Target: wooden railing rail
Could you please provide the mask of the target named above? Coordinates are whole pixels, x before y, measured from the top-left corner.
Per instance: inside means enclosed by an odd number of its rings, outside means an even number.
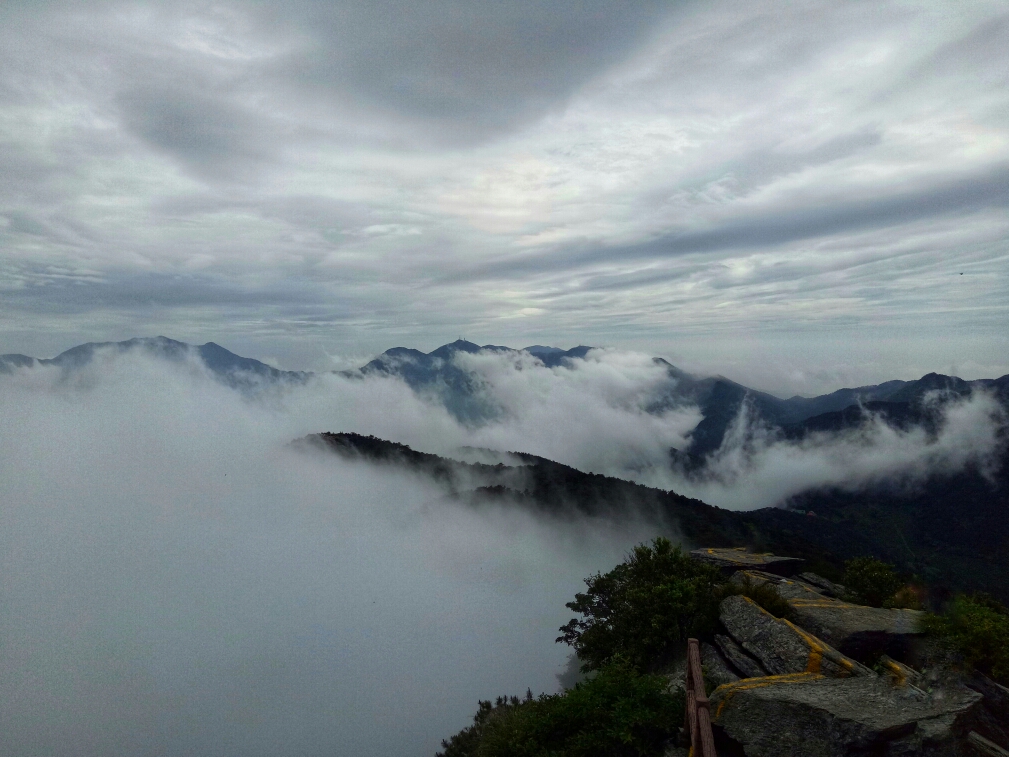
[[[686,718],[685,728],[690,740],[692,757],[717,757],[712,734],[709,701],[705,692],[698,639],[690,638],[687,643],[686,694]]]

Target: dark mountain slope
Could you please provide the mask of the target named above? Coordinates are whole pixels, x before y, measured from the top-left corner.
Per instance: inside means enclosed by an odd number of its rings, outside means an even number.
[[[449,496],[476,505],[489,502],[527,508],[557,518],[603,517],[615,520],[638,519],[654,524],[657,532],[708,546],[741,546],[804,557],[819,571],[836,576],[847,557],[872,553],[873,542],[850,524],[821,520],[814,529],[807,528],[809,517],[788,511],[740,513],[716,508],[701,502],[619,478],[585,472],[535,455],[512,453],[521,461],[520,465],[473,465],[414,450],[405,445],[356,434],[321,434],[301,440],[297,444],[321,444],[342,456],[380,464],[397,465],[435,478],[446,484]]]
[[[1009,601],[1009,451],[1003,449],[992,474],[971,467],[954,474],[935,474],[923,483],[906,489],[894,481],[854,492],[831,489],[805,492],[787,503],[791,509],[816,512],[797,533],[807,539],[817,538],[810,530],[827,526],[839,528],[837,534],[859,534],[862,543],[871,545],[873,554],[923,578],[930,583],[946,584],[952,588],[972,588],[986,591]],[[771,513],[754,514],[766,525],[777,525],[792,514],[784,509]],[[839,552],[851,552],[846,545],[835,545]]]
[[[793,499],[790,509],[770,508],[747,512],[728,511],[667,491],[582,471],[533,455],[510,453],[520,465],[472,465],[417,451],[400,444],[354,434],[322,434],[300,442],[321,444],[343,456],[404,467],[447,483],[450,495],[477,504],[488,501],[528,508],[556,517],[573,518],[588,516],[621,519],[635,517],[654,523],[658,532],[708,546],[747,546],[752,549],[804,557],[817,572],[838,576],[844,559],[872,554],[895,564],[902,570],[953,590],[983,590],[1009,601],[1009,480],[1009,454],[1003,454],[1001,473],[991,482],[975,470],[945,477],[936,476],[919,489],[908,491],[878,489],[859,493],[812,492]]]
[[[840,411],[828,412],[806,419],[799,423],[785,425],[782,429],[784,437],[791,440],[802,439],[813,433],[835,433],[858,428],[871,419],[880,420],[893,428],[906,431],[916,425],[923,426],[931,433],[935,432],[942,416],[933,408],[923,408],[908,402],[871,401],[858,405],[851,405]]]

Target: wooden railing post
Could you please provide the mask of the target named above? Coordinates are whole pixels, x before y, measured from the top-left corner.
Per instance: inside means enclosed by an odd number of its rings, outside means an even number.
[[[686,715],[687,725],[686,729],[691,741],[692,752],[695,757],[717,757],[711,727],[709,701],[705,692],[698,639],[688,639],[687,650],[687,665],[685,685],[686,691]]]

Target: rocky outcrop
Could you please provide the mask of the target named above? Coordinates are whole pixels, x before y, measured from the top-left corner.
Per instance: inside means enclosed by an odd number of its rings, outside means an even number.
[[[891,682],[894,687],[901,688],[909,685],[920,688],[923,682],[923,676],[917,671],[905,664],[893,659],[887,655],[883,654],[878,661],[878,667],[887,675],[891,678]]]
[[[731,581],[738,585],[743,585],[748,582],[754,585],[771,584],[782,598],[789,600],[821,600],[828,599],[818,587],[795,577],[784,577],[761,570],[751,569],[745,569],[732,575]]]
[[[1009,757],[1009,751],[1002,748],[997,744],[975,731],[971,731],[967,737],[968,743],[979,753],[988,757]]]
[[[784,576],[791,576],[800,570],[806,562],[799,558],[777,556],[769,553],[752,553],[743,548],[704,548],[695,550],[690,553],[692,558],[719,568],[727,575],[743,569],[757,569],[773,574]]]
[[[795,621],[855,659],[868,660],[883,652],[903,657],[915,637],[920,636],[919,628],[921,612],[907,609],[891,609],[864,607],[825,598],[821,601],[797,600],[789,602]]]
[[[965,681],[967,686],[984,697],[975,724],[975,729],[979,735],[995,743],[1005,750],[1009,750],[1009,688],[1001,685],[979,673],[975,673]]]
[[[864,661],[874,660],[884,653],[897,658],[905,658],[912,641],[920,635],[919,628],[922,613],[917,610],[876,608],[857,605],[824,595],[821,588],[796,578],[790,579],[759,571],[743,571],[738,575],[755,583],[771,583],[782,597],[786,599],[791,609],[791,619],[797,624],[853,659]]]
[[[814,673],[803,673],[744,680],[719,687],[711,696],[711,709],[721,753],[741,753],[749,757],[829,757],[929,755],[936,757],[953,757],[962,751],[972,713],[982,696],[962,686],[933,697],[913,688],[895,689],[886,679],[876,676],[833,678]]]
[[[797,575],[797,578],[819,589],[822,594],[839,599],[843,597],[846,590],[843,585],[833,582],[823,577],[811,572],[803,572]]]
[[[711,712],[719,755],[738,757],[900,757],[962,757],[979,754],[999,754],[1009,736],[1009,690],[975,673],[965,686],[956,667],[931,666],[923,674],[907,663],[917,664],[909,647],[918,635],[919,611],[873,608],[843,601],[844,588],[812,573],[783,576],[752,565],[733,573],[731,581],[745,594],[761,584],[771,584],[789,606],[788,618],[776,618],[744,594],[729,596],[720,603],[720,622],[727,634],[714,634],[714,644],[702,646],[705,674],[718,686],[711,695]],[[713,550],[698,550],[709,563]]]
[[[705,683],[709,686],[716,687],[741,680],[739,676],[733,671],[719,651],[710,644],[704,643],[700,645],[700,655]]]
[[[727,597],[720,605],[720,620],[734,640],[772,675],[792,674],[805,672],[837,677],[874,675],[871,670],[844,655],[813,635],[787,620],[775,618],[746,596]]]
[[[745,653],[733,639],[724,635],[715,634],[715,642],[726,661],[743,678],[767,676],[767,671],[762,668],[758,662]]]

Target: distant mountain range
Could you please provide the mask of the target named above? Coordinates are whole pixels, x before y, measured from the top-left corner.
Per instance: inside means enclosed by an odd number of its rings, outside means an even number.
[[[738,513],[620,479],[583,472],[540,457],[516,452],[471,451],[495,464],[469,464],[415,451],[397,443],[351,434],[325,434],[315,440],[340,454],[414,469],[444,483],[451,496],[468,499],[477,505],[493,501],[532,508],[558,516],[642,517],[697,544],[716,546],[742,545],[805,557],[823,573],[836,570],[844,558],[871,553],[935,583],[954,589],[984,589],[1009,602],[1009,448],[1003,442],[994,465],[983,471],[972,464],[956,472],[936,471],[911,489],[879,482],[854,490],[815,487],[793,497],[780,507]],[[786,439],[800,439],[813,432],[834,433],[863,423],[868,412],[896,428],[919,426],[935,431],[942,402],[983,388],[1009,408],[1009,376],[972,381],[931,373],[915,381],[895,381],[837,391],[820,397],[780,399],[721,377],[697,378],[656,357],[652,360],[664,369],[669,382],[657,389],[646,410],[655,413],[682,406],[697,406],[702,414],[686,451],[671,450],[671,463],[702,469],[706,456],[718,448],[745,402],[751,415]],[[593,348],[581,346],[568,350],[537,345],[520,350],[459,340],[428,353],[404,348],[392,348],[356,370],[341,372],[349,378],[383,375],[400,378],[417,393],[440,402],[463,423],[478,424],[492,420],[496,411],[480,373],[467,370],[457,354],[506,353],[518,357],[517,370],[532,357],[546,367],[577,366]],[[245,392],[279,384],[301,384],[313,378],[311,372],[281,371],[260,361],[236,355],[214,343],[195,346],[162,337],[79,345],[49,360],[19,355],[0,355],[0,374],[50,365],[69,373],[82,368],[101,355],[137,351],[175,363],[198,358],[219,381]]]
[[[132,339],[120,342],[87,343],[69,349],[50,359],[41,359],[18,354],[0,354],[0,374],[9,373],[18,368],[30,368],[36,366],[54,366],[68,372],[82,368],[92,362],[97,355],[104,353],[120,354],[135,351],[173,362],[182,362],[190,357],[198,357],[211,373],[224,383],[237,388],[246,388],[265,382],[293,382],[302,383],[313,374],[306,372],[279,370],[257,360],[239,356],[212,342],[197,346],[159,336]]]
[[[737,417],[744,402],[749,402],[753,418],[772,428],[779,428],[787,438],[796,438],[817,430],[837,430],[860,423],[867,409],[899,425],[931,421],[932,415],[922,402],[926,396],[938,393],[948,398],[966,396],[979,387],[992,391],[1005,402],[1009,403],[1009,375],[996,379],[965,380],[932,372],[915,381],[892,380],[881,384],[841,389],[826,395],[809,398],[797,396],[785,399],[752,389],[721,376],[696,377],[657,357],[652,361],[665,368],[670,383],[658,391],[647,409],[656,414],[676,407],[697,406],[703,417],[691,434],[691,445],[681,456],[681,462],[696,465],[707,455],[720,447],[729,426]],[[437,397],[461,422],[478,423],[493,417],[494,409],[486,400],[480,377],[463,369],[453,359],[457,353],[516,353],[520,351],[497,345],[481,345],[459,340],[427,353],[405,348],[390,349],[361,368],[363,374],[376,373],[398,376],[416,391]],[[547,367],[557,367],[585,357],[593,348],[582,345],[569,350],[536,345],[523,350],[538,358]]]
[[[745,401],[753,419],[795,440],[815,431],[836,431],[860,424],[868,411],[898,427],[931,422],[935,419],[935,405],[926,406],[923,401],[928,395],[943,398],[963,397],[978,389],[990,390],[1009,408],[1009,374],[996,379],[965,380],[932,372],[915,381],[894,380],[875,385],[841,389],[826,395],[809,398],[797,396],[783,399],[747,387],[722,376],[696,377],[657,357],[652,360],[664,368],[669,382],[656,390],[646,410],[655,414],[679,407],[697,406],[702,418],[690,435],[690,446],[684,451],[670,450],[673,461],[690,469],[700,466],[707,455],[718,449]],[[356,370],[340,372],[349,377],[380,375],[399,377],[417,393],[441,403],[458,421],[475,426],[492,420],[499,411],[479,374],[465,369],[455,358],[460,354],[528,354],[549,368],[578,364],[593,348],[585,345],[566,350],[538,344],[519,350],[497,345],[479,345],[460,339],[427,353],[404,347],[391,348]],[[51,359],[39,359],[17,354],[0,355],[0,373],[35,365],[53,365],[70,371],[88,364],[100,351],[121,353],[134,350],[177,362],[196,355],[220,381],[237,388],[253,389],[269,382],[303,383],[313,375],[309,372],[279,370],[255,359],[241,357],[212,342],[197,347],[161,336],[117,342],[89,343],[74,347]]]

